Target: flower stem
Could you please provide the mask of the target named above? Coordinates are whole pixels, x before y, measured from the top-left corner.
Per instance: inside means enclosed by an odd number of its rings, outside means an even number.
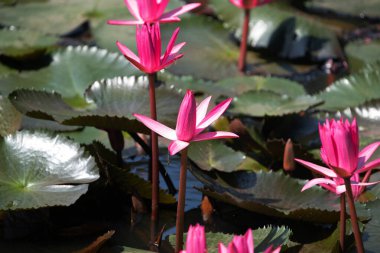
[[[364,248],[358,223],[357,215],[354,202],[351,185],[349,177],[343,179],[345,183],[347,200],[349,205],[351,222],[355,240],[356,244],[357,252],[360,253],[365,253]]]
[[[158,138],[157,134],[153,131],[151,131],[151,135],[152,159],[152,207],[151,218],[152,222],[158,222],[158,212],[159,194],[158,196],[159,190],[159,183],[158,160]],[[148,74],[149,84],[150,109],[151,117],[153,120],[157,120],[156,108],[155,89],[156,76],[153,72],[153,74]]]
[[[340,195],[340,244],[341,252],[345,252],[345,241],[346,223],[346,211],[345,194],[343,193],[341,194]]]
[[[248,33],[249,27],[250,13],[250,9],[245,9],[244,12],[244,18],[242,30],[242,35],[240,47],[240,53],[239,57],[238,66],[239,71],[244,72],[246,68],[246,61],[247,47]]]
[[[187,148],[181,151],[181,157],[180,178],[179,186],[178,201],[177,209],[176,226],[176,245],[175,252],[178,253],[182,250],[183,246],[183,242],[184,220],[184,210],[185,204],[186,184],[187,162]]]

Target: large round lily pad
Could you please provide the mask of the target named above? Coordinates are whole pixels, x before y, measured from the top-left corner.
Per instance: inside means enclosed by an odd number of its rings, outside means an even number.
[[[7,98],[0,95],[0,136],[5,136],[12,133],[16,132],[19,128],[21,124],[22,115],[16,109]]]
[[[360,70],[368,64],[372,64],[377,62],[380,58],[380,40],[372,40],[370,41],[355,41],[350,43],[346,45],[345,49],[351,72],[356,72]]]
[[[226,173],[214,172],[213,173],[201,171],[192,167],[192,173],[208,187],[201,191],[209,196],[251,211],[275,216],[317,222],[334,222],[338,219],[339,207],[338,197],[327,191],[317,187],[301,192],[301,190],[306,181],[292,178],[280,172],[276,173],[263,171],[255,173],[243,172]]]
[[[10,94],[10,98],[12,102],[18,110],[27,115],[33,117],[58,121],[60,123],[70,125],[93,126],[98,128],[105,129],[109,128],[114,129],[136,131],[141,130],[141,124],[133,117],[132,113],[137,113],[146,115],[150,115],[148,87],[148,82],[146,77],[132,77],[119,77],[97,81],[88,88],[83,99],[87,105],[86,109],[72,107],[64,101],[61,95],[57,93],[32,90],[18,90]],[[157,111],[158,120],[166,124],[174,125],[181,100],[180,94],[173,89],[164,87],[156,88]]]
[[[25,131],[4,137],[0,141],[0,156],[2,163],[0,171],[0,209],[6,210],[25,209],[59,205],[67,206],[72,204],[83,194],[87,191],[88,183],[95,181],[99,177],[98,172],[93,159],[84,153],[84,150],[77,144],[62,137],[38,132],[25,132]]]

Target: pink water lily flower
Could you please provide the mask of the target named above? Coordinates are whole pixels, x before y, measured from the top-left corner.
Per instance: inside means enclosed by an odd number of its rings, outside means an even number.
[[[235,133],[219,131],[215,132],[200,133],[222,115],[228,107],[232,100],[231,98],[225,100],[216,106],[207,114],[207,110],[211,97],[211,96],[204,99],[197,107],[193,91],[188,90],[180,106],[175,130],[168,127],[146,116],[138,114],[132,114],[148,128],[171,141],[168,148],[170,155],[173,155],[186,148],[191,143],[189,142],[225,138],[236,138],[238,137]]]
[[[175,61],[184,55],[178,53],[181,48],[186,44],[182,43],[175,45],[175,42],[179,32],[179,27],[175,30],[167,46],[165,53],[161,56],[161,39],[160,28],[159,23],[155,23],[151,25],[144,24],[136,27],[136,39],[138,54],[140,56],[137,56],[128,48],[124,45],[118,41],[116,43],[119,49],[128,60],[135,66],[142,71],[146,73],[154,73],[160,70],[165,68],[171,64]]]
[[[321,157],[323,161],[328,167],[328,168],[321,166],[299,159],[294,159],[298,162],[310,169],[329,178],[335,178],[339,177],[343,178],[352,177],[356,173],[362,173],[377,167],[380,165],[380,158],[367,163],[368,160],[380,145],[380,142],[376,142],[369,145],[359,152],[359,139],[357,123],[355,118],[350,125],[348,120],[344,121],[341,118],[339,121],[331,120],[327,120],[323,125],[319,124],[319,132],[322,145],[321,150]]]
[[[187,236],[186,241],[186,250],[183,250],[179,253],[207,253],[206,239],[204,227],[198,224],[194,226],[190,225]]]
[[[335,178],[332,178],[327,177],[323,178],[316,178],[309,181],[305,184],[301,191],[303,191],[308,189],[316,185],[319,185],[337,195],[339,195],[345,192],[346,190],[345,184],[343,179],[339,177]],[[371,171],[367,171],[367,172],[363,179],[360,179],[360,177],[358,173],[354,173],[354,175],[350,178],[351,182],[351,186],[354,199],[357,200],[364,191],[366,186],[373,185],[379,183],[380,183],[380,181],[379,181],[368,183],[367,182],[368,179]]]
[[[159,22],[163,23],[176,22],[180,21],[178,16],[194,9],[200,6],[200,3],[193,3],[182,6],[166,13],[164,12],[170,0],[124,0],[125,4],[130,12],[134,16],[135,20],[109,20],[107,24],[116,25],[137,25],[139,24]]]
[[[228,247],[225,246],[221,243],[219,243],[218,253],[254,253],[254,247],[252,231],[251,229],[248,229],[244,236],[234,236],[232,241],[228,246]],[[281,249],[281,246],[275,249],[271,246],[264,251],[264,253],[279,253]]]
[[[251,9],[256,7],[262,5],[266,4],[272,1],[273,0],[230,0],[231,3],[240,8],[247,9]]]

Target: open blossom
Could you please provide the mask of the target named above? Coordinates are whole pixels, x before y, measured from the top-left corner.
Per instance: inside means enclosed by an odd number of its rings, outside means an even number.
[[[321,166],[299,159],[294,159],[298,162],[315,172],[324,176],[324,178],[317,178],[309,181],[302,190],[309,188],[314,185],[318,184],[338,194],[345,192],[343,178],[349,178],[354,181],[352,184],[353,190],[356,190],[358,195],[364,188],[354,188],[357,187],[375,184],[376,182],[369,183],[363,182],[358,182],[360,179],[359,174],[363,172],[368,172],[380,165],[380,159],[376,159],[370,162],[367,162],[372,155],[380,145],[380,142],[376,142],[369,145],[360,151],[359,150],[359,141],[358,128],[355,118],[351,123],[347,120],[340,119],[339,121],[331,120],[327,120],[323,125],[319,124],[319,132],[322,145],[320,153],[323,161],[328,167],[328,168]],[[366,181],[370,171],[365,178]]]
[[[179,32],[179,27],[175,30],[167,46],[165,53],[161,56],[161,37],[159,23],[156,23],[151,25],[143,24],[145,25],[138,25],[136,28],[136,40],[138,53],[138,57],[128,48],[124,45],[118,41],[116,43],[119,49],[128,60],[135,66],[142,71],[146,73],[154,73],[160,70],[165,68],[171,64],[175,61],[184,55],[178,53],[181,48],[186,44],[182,43],[175,45],[175,42]]]
[[[130,12],[135,18],[134,20],[109,20],[107,24],[116,25],[135,25],[147,23],[161,22],[162,23],[177,22],[181,20],[177,17],[180,15],[198,7],[202,4],[198,3],[193,3],[185,5],[165,13],[164,12],[170,0],[124,0],[125,4]]]
[[[307,190],[308,189],[316,185],[319,185],[335,194],[339,195],[345,192],[346,190],[345,184],[343,179],[339,177],[333,178],[326,177],[324,178],[316,178],[309,181],[305,184],[301,191]],[[351,187],[354,199],[357,200],[364,191],[366,186],[376,184],[380,182],[375,182],[367,183],[368,177],[370,173],[367,173],[371,171],[367,171],[366,175],[360,182],[360,177],[358,173],[355,173],[350,179],[352,183]]]
[[[182,250],[181,253],[207,253],[207,250],[205,232],[204,227],[198,224],[194,226],[190,225],[187,236],[186,241],[186,250]]]
[[[252,231],[251,229],[248,229],[244,236],[234,236],[232,242],[229,243],[228,247],[225,246],[221,243],[219,243],[219,249],[218,253],[254,253],[254,247]],[[279,253],[281,249],[281,246],[275,249],[271,246],[264,251],[264,253]]]
[[[266,4],[272,1],[273,0],[230,0],[231,3],[240,8],[247,9],[251,9],[258,6]]]
[[[180,106],[175,130],[168,127],[146,116],[138,114],[132,114],[148,128],[171,141],[168,148],[170,154],[173,155],[187,147],[191,143],[189,142],[225,138],[237,138],[238,136],[234,133],[219,131],[214,132],[200,133],[222,115],[228,107],[232,100],[231,98],[225,100],[216,106],[207,114],[207,110],[211,97],[208,97],[197,106],[193,92],[188,90]]]

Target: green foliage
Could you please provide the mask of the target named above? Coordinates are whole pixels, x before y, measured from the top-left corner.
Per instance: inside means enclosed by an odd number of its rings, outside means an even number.
[[[87,191],[88,183],[98,179],[99,175],[93,159],[84,153],[84,150],[75,143],[59,136],[53,137],[49,134],[36,132],[25,132],[25,131],[4,137],[0,141],[0,157],[2,164],[0,175],[0,210],[8,210],[38,208],[48,206],[63,205],[65,206],[73,204],[79,197]]]
[[[5,135],[11,134],[15,132],[19,129],[21,122],[21,115],[10,102],[6,97],[0,96],[0,136],[7,136]]]

